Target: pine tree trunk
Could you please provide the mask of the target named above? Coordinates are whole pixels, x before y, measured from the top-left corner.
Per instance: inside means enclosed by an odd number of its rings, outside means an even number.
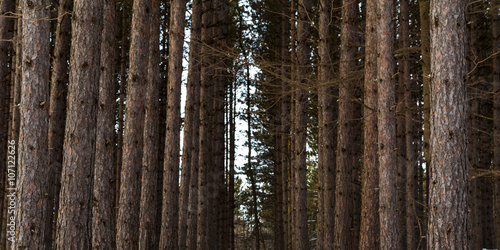
[[[466,74],[465,55],[465,1],[439,1],[431,0],[430,8],[431,28],[431,53],[432,59],[431,70],[432,74],[431,95],[431,178],[429,190],[429,218],[427,242],[428,249],[468,249],[467,215],[468,201],[467,193],[468,171],[466,138],[467,134],[467,108],[466,89],[464,78]]]
[[[500,170],[500,56],[496,55],[493,59],[493,103],[494,133],[493,131],[494,145],[493,170],[498,173],[493,178],[493,188],[494,196],[493,194],[494,201],[493,208],[497,248],[500,248],[500,174],[499,176]],[[499,53],[499,45],[498,45],[500,33],[500,21],[498,13],[500,2],[499,0],[493,0],[491,4],[492,21],[493,53]]]
[[[177,249],[178,240],[178,209],[179,187],[179,161],[180,139],[180,108],[181,86],[182,62],[182,56],[184,36],[185,21],[186,3],[184,0],[175,0],[170,3],[171,10],[170,14],[169,43],[168,89],[167,100],[167,120],[166,129],[164,175],[163,190],[163,205],[160,247],[163,249]]]
[[[234,181],[235,175],[235,141],[236,121],[235,123],[236,103],[235,95],[236,88],[234,87],[235,83],[232,81],[230,91],[230,111],[229,118],[230,126],[229,137],[230,135],[229,150],[229,186],[229,220],[229,242],[230,240],[229,249],[235,249],[235,229],[234,222],[235,196],[235,185]]]
[[[144,126],[144,150],[142,162],[142,182],[140,212],[140,222],[139,249],[158,249],[159,238],[160,234],[157,230],[161,216],[158,212],[158,199],[161,199],[157,195],[159,160],[159,142],[158,138],[159,132],[159,123],[158,119],[159,111],[159,94],[160,78],[159,69],[160,63],[159,44],[160,26],[159,21],[160,1],[154,0],[152,3],[149,44],[149,55],[148,74],[146,92],[146,108]]]
[[[208,46],[212,46],[213,28],[213,0],[208,1],[202,1],[202,22],[201,37],[202,45],[200,57],[201,63],[201,77],[200,100],[199,161],[198,192],[197,229],[197,249],[210,249],[209,226],[213,218],[209,217],[209,201],[213,195],[211,194],[210,185],[208,185],[209,175],[208,173],[213,166],[212,149],[212,129],[211,118],[213,110],[213,87],[214,83],[212,79],[214,71],[211,58],[213,54],[212,49]]]
[[[362,178],[362,200],[361,215],[360,238],[359,249],[369,249],[367,248],[379,249],[380,230],[379,219],[379,195],[378,191],[379,183],[379,176],[378,151],[377,146],[378,142],[377,117],[377,62],[376,5],[376,1],[367,1],[366,11],[365,60],[364,107],[363,112],[364,120],[364,124],[363,128],[364,132],[364,150]]]
[[[149,48],[144,44],[149,44],[151,1],[145,1],[138,0],[133,2],[132,17],[131,40],[129,62],[129,75],[127,85],[127,91],[124,130],[122,150],[123,150],[121,175],[120,182],[120,192],[119,207],[117,223],[117,249],[137,249],[139,241],[139,226],[140,202],[141,178],[141,169],[143,153],[143,145],[145,102],[145,88],[147,85],[148,64],[143,62],[148,62],[149,56]]]
[[[49,55],[50,45],[49,38],[50,26],[48,21],[40,21],[40,19],[49,18],[49,13],[47,7],[50,2],[41,0],[30,2],[23,2],[23,61],[22,84],[20,110],[21,117],[20,122],[19,149],[19,166],[17,187],[18,187],[19,208],[16,221],[17,231],[15,249],[33,246],[38,246],[43,249],[51,248],[52,224],[53,188],[51,179],[54,175],[54,170],[48,166],[48,118],[49,86],[49,70],[50,64]],[[7,195],[15,195],[15,192],[9,191]]]
[[[63,164],[60,197],[60,207],[57,224],[56,245],[57,249],[77,248],[86,249],[91,247],[91,228],[92,190],[95,151],[90,149],[95,149],[98,93],[99,85],[101,34],[93,31],[102,30],[103,8],[103,1],[96,1],[91,3],[75,2],[72,24],[72,37],[69,86],[68,97],[68,110],[66,118]]]
[[[182,230],[179,239],[179,249],[196,250],[197,220],[198,187],[199,133],[200,111],[200,76],[201,64],[200,60],[201,46],[201,20],[202,0],[194,0],[192,4],[191,36],[190,47],[187,91],[185,129],[184,146],[183,165],[183,169],[187,169],[189,165],[190,177],[188,181],[189,185],[189,194],[187,205],[187,230],[185,240],[182,240]],[[183,230],[182,226],[179,227]]]
[[[354,45],[356,38],[356,26],[355,19],[356,15],[357,1],[345,0],[342,3],[341,43],[340,50],[341,55],[340,62],[340,76],[341,80],[339,88],[339,102],[337,153],[337,162],[335,194],[335,222],[334,249],[349,249],[353,247],[353,241],[355,233],[352,229],[353,225],[353,187],[352,183],[353,177],[353,171],[356,167],[356,130],[357,130],[354,119],[355,107],[352,101],[355,95],[355,91],[357,82],[350,80],[353,71],[355,67],[355,62],[354,57],[357,49]]]
[[[396,145],[396,130],[395,126],[396,122],[395,98],[396,84],[393,78],[395,67],[393,38],[394,40],[394,27],[393,20],[394,6],[392,1],[387,1],[379,0],[377,4],[379,18],[377,24],[377,41],[378,55],[377,65],[378,71],[377,75],[378,83],[378,110],[379,114],[378,121],[379,177],[379,205],[380,227],[380,241],[381,249],[401,249],[401,236],[397,208],[397,189],[396,185],[397,173],[397,164],[395,147]]]
[[[295,216],[294,227],[295,235],[293,249],[308,249],[309,242],[308,233],[307,208],[307,168],[306,161],[307,157],[306,144],[308,116],[307,112],[309,100],[309,92],[311,68],[310,63],[311,28],[310,17],[312,9],[312,0],[299,0],[298,5],[297,42],[297,59],[298,65],[297,70],[296,93],[295,111],[294,109],[295,119],[295,142],[294,149],[295,153],[294,170],[294,191],[295,201],[294,208]]]
[[[331,17],[330,13],[332,7],[329,0],[320,0],[320,6],[319,29],[320,42],[319,47],[319,54],[321,62],[319,70],[318,85],[318,93],[320,114],[319,125],[320,132],[318,135],[321,143],[320,148],[320,154],[318,181],[321,185],[322,195],[319,196],[318,205],[321,212],[318,215],[318,240],[317,245],[318,249],[333,249],[334,240],[333,238],[334,234],[335,190],[335,178],[336,156],[335,152],[336,148],[336,133],[334,121],[337,120],[335,102],[332,92],[333,88],[332,68],[331,51],[331,40],[330,27]]]
[[[115,121],[114,117],[115,113],[115,90],[116,82],[114,62],[116,49],[115,48],[116,33],[115,4],[114,0],[104,2],[103,16],[104,28],[102,32],[101,51],[101,63],[99,85],[99,98],[97,114],[97,124],[95,154],[92,218],[92,248],[97,249],[111,249],[115,247],[115,234],[116,230],[115,225],[115,180],[116,176],[115,172],[114,153]]]

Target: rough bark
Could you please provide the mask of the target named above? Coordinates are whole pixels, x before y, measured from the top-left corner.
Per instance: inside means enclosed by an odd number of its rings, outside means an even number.
[[[330,27],[331,17],[330,13],[332,7],[329,0],[320,0],[319,34],[320,38],[319,47],[320,64],[318,80],[318,92],[320,116],[319,123],[319,132],[318,136],[321,142],[320,149],[320,154],[318,182],[321,183],[322,196],[319,196],[318,205],[321,212],[318,215],[318,238],[317,245],[318,249],[333,249],[334,240],[333,238],[334,234],[335,180],[335,168],[336,164],[335,160],[336,140],[335,120],[337,120],[335,103],[332,90],[333,86],[331,51],[331,40]]]
[[[367,1],[366,12],[365,59],[364,102],[363,114],[364,120],[363,129],[364,149],[362,179],[362,198],[360,236],[360,249],[369,249],[367,248],[379,249],[380,230],[379,219],[379,195],[378,191],[379,183],[379,171],[378,150],[377,146],[378,142],[377,117],[377,61],[376,6],[376,1]]]
[[[427,245],[429,249],[468,249],[467,215],[468,203],[467,191],[468,171],[466,138],[467,134],[467,109],[466,89],[464,78],[466,74],[465,53],[466,42],[465,35],[465,1],[439,1],[431,0],[430,7],[431,38],[431,54],[432,58],[431,69],[432,75],[431,94],[431,177],[429,191],[429,215]]]
[[[52,224],[53,188],[50,178],[54,176],[54,170],[48,166],[48,136],[47,132],[48,126],[49,77],[49,69],[50,65],[49,56],[50,45],[49,40],[50,26],[48,20],[42,20],[49,17],[49,11],[45,8],[49,5],[48,1],[42,0],[38,1],[23,1],[23,63],[22,82],[20,110],[21,115],[20,124],[19,147],[19,166],[17,188],[18,186],[19,207],[16,220],[17,230],[15,249],[33,246],[38,246],[43,249],[51,249]],[[11,189],[8,195],[16,195]]]
[[[353,171],[356,167],[356,150],[357,128],[355,122],[355,106],[352,100],[355,96],[357,82],[350,79],[355,66],[355,62],[354,57],[357,49],[354,44],[356,40],[356,26],[355,19],[356,15],[357,1],[344,0],[342,10],[341,37],[340,54],[341,52],[340,65],[340,75],[341,81],[339,87],[339,101],[337,153],[337,166],[336,175],[335,198],[336,203],[335,210],[335,222],[334,249],[349,249],[353,247],[353,241],[355,234],[353,227],[353,190],[354,188],[352,183],[353,177]]]
[[[497,248],[500,248],[500,175],[498,175],[500,172],[500,56],[496,55],[493,59],[493,104],[494,132],[493,130],[494,145],[493,170],[497,172],[496,176],[493,177],[494,199],[493,209],[495,226]],[[493,53],[499,53],[500,19],[498,12],[500,5],[500,0],[493,0],[492,2],[491,11],[493,20],[492,24],[493,48]]]
[[[380,241],[381,249],[402,249],[400,238],[401,236],[397,208],[397,164],[395,147],[396,143],[396,137],[395,96],[396,84],[393,78],[395,67],[393,38],[394,40],[394,27],[393,20],[394,6],[392,1],[383,1],[381,0],[377,2],[378,15],[377,30],[377,43],[378,52],[377,67],[378,71],[377,75],[378,85],[378,113],[379,111],[378,124],[379,176],[379,206],[380,228]]]
[[[184,37],[186,1],[182,0],[175,0],[170,3],[171,10],[170,14],[169,43],[168,87],[167,100],[167,117],[165,147],[165,155],[163,189],[163,201],[161,234],[160,247],[163,249],[177,249],[178,229],[178,225],[179,173],[180,128],[180,108],[181,86],[182,62],[182,57]]]
[[[298,7],[297,38],[297,66],[296,97],[295,108],[294,112],[295,118],[295,140],[294,151],[295,157],[294,164],[294,193],[295,199],[294,210],[295,216],[294,227],[294,240],[293,249],[307,249],[309,244],[308,232],[307,209],[307,170],[306,161],[307,155],[306,148],[307,126],[308,119],[307,111],[309,104],[309,91],[311,68],[310,63],[311,39],[311,28],[310,17],[312,9],[312,1],[308,0],[298,0]]]
[[[202,22],[201,37],[202,45],[200,57],[201,59],[201,76],[200,99],[199,161],[198,192],[197,230],[197,249],[208,249],[211,244],[209,237],[209,223],[213,218],[209,218],[209,200],[213,198],[213,194],[209,188],[214,188],[208,183],[209,177],[208,173],[213,166],[212,147],[212,127],[211,120],[213,105],[213,89],[214,83],[212,78],[214,70],[211,56],[213,52],[211,48],[213,33],[213,1],[202,1]]]
[[[129,57],[129,75],[127,83],[127,91],[124,130],[122,150],[123,150],[121,175],[120,180],[120,192],[119,207],[117,223],[117,249],[137,249],[139,238],[139,225],[140,203],[141,177],[141,169],[143,153],[144,120],[145,102],[145,87],[147,83],[148,64],[143,62],[147,62],[149,58],[149,47],[144,45],[149,43],[151,1],[143,0],[137,0],[133,2],[132,13],[131,41]]]
[[[94,173],[93,186],[92,221],[92,248],[97,249],[111,249],[115,247],[115,234],[116,230],[115,217],[115,178],[116,180],[114,157],[115,117],[115,88],[116,84],[115,69],[115,43],[116,37],[115,0],[109,0],[104,3],[103,14],[103,21],[105,24],[102,31],[101,46],[99,90],[97,117]]]
[[[191,35],[189,61],[187,90],[185,128],[184,151],[183,160],[183,170],[189,165],[190,174],[189,185],[189,194],[187,205],[187,230],[185,240],[182,240],[181,234],[179,240],[179,248],[192,250],[196,249],[197,220],[198,186],[199,134],[200,110],[200,77],[201,63],[200,59],[201,47],[201,20],[202,0],[194,0],[192,8]],[[179,227],[183,230],[182,226]]]
[[[160,81],[159,66],[160,62],[159,45],[160,26],[159,21],[160,2],[157,0],[153,0],[152,4],[149,45],[150,50],[149,55],[148,75],[146,91],[146,105],[144,127],[144,150],[142,163],[142,182],[140,212],[140,222],[139,249],[158,249],[159,238],[160,234],[157,229],[161,217],[158,211],[158,202],[157,189],[159,163],[159,140],[157,140],[159,133],[159,123],[158,119],[159,111],[159,93]]]
[[[87,3],[75,1],[72,23],[72,37],[70,65],[72,65],[70,71],[67,114],[66,119],[63,164],[60,197],[60,208],[58,215],[56,241],[56,249],[62,249],[73,248],[86,249],[91,247],[92,188],[95,151],[90,149],[95,149],[96,127],[100,61],[101,34],[93,31],[102,29],[103,21],[103,1],[96,1]]]

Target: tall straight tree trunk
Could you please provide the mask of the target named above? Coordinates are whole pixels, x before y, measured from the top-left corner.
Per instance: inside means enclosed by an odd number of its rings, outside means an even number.
[[[375,1],[367,1],[366,9],[365,52],[364,105],[363,112],[364,122],[363,129],[364,149],[362,179],[362,198],[360,236],[360,249],[366,249],[370,248],[379,249],[380,234],[379,213],[379,194],[378,190],[379,184],[379,167],[378,150],[377,146],[378,142],[378,136],[377,124],[378,122],[377,105],[377,35],[376,31],[377,23],[376,15],[377,7]]]
[[[230,112],[229,116],[230,128],[229,134],[230,138],[229,147],[229,204],[229,235],[229,242],[230,240],[229,249],[235,249],[235,227],[234,223],[235,195],[235,185],[234,181],[235,173],[235,139],[236,123],[235,119],[236,111],[236,93],[235,82],[231,82],[230,89]]]
[[[467,109],[466,86],[464,80],[466,73],[465,49],[466,45],[465,32],[465,1],[441,1],[431,0],[430,6],[431,30],[431,54],[432,58],[431,69],[432,74],[431,95],[431,168],[429,216],[427,243],[428,249],[438,249],[442,248],[455,249],[468,249],[467,215],[468,203],[467,191],[468,171],[466,138],[467,134]]]
[[[101,31],[103,26],[103,1],[83,2],[76,1],[74,8],[72,26],[72,37],[70,65],[72,65],[70,72],[68,98],[68,110],[66,118],[63,164],[60,197],[60,208],[57,222],[56,249],[62,249],[73,248],[86,249],[91,247],[92,188],[94,165],[97,116],[97,106],[99,82],[101,34],[93,31]]]
[[[163,249],[178,249],[178,229],[179,223],[178,218],[179,180],[179,161],[180,139],[180,104],[181,90],[182,60],[185,22],[186,0],[175,0],[170,3],[171,10],[170,14],[169,43],[169,52],[167,106],[167,117],[165,147],[165,155],[163,189],[163,200],[162,219],[160,247]]]
[[[208,183],[209,177],[208,173],[213,166],[212,147],[212,125],[211,120],[213,109],[213,87],[214,83],[212,78],[214,71],[212,58],[213,52],[211,48],[213,33],[213,0],[202,1],[202,22],[201,37],[202,45],[200,57],[201,63],[201,77],[200,100],[200,119],[199,152],[198,200],[197,221],[197,249],[210,249],[211,243],[209,236],[209,223],[211,223],[213,218],[209,217],[209,201],[213,195],[210,192]]]
[[[354,188],[352,183],[353,177],[353,170],[357,168],[356,157],[356,148],[357,130],[355,122],[355,106],[352,100],[355,96],[357,82],[350,79],[355,66],[355,62],[354,58],[357,49],[354,45],[356,38],[356,25],[355,20],[357,12],[357,1],[345,0],[342,3],[341,43],[340,48],[341,57],[340,60],[340,75],[341,81],[339,87],[339,101],[337,155],[337,162],[335,194],[335,220],[334,249],[351,249],[354,245],[354,237],[356,232],[352,231],[353,225],[353,190]]]
[[[116,28],[117,24],[115,16],[116,8],[114,0],[109,0],[104,3],[103,14],[103,22],[107,24],[103,27],[101,45],[101,63],[99,85],[99,98],[97,114],[95,157],[93,188],[92,223],[92,248],[97,249],[111,249],[115,247],[115,234],[116,230],[115,217],[115,178],[116,180],[114,157],[115,117],[115,88],[116,84],[115,69],[115,56]]]
[[[188,200],[185,206],[187,206],[186,223],[186,235],[183,240],[183,211],[181,210],[180,222],[179,247],[181,249],[196,250],[197,216],[198,192],[198,181],[199,133],[200,111],[200,76],[201,64],[200,60],[201,46],[201,20],[202,0],[194,0],[192,4],[191,36],[189,58],[188,79],[187,88],[186,109],[185,128],[183,158],[183,171],[189,169],[190,173],[189,180],[184,180],[189,184],[188,193]],[[181,209],[185,208],[181,201]]]
[[[379,114],[378,121],[379,177],[380,244],[382,249],[401,249],[401,235],[398,216],[397,207],[397,182],[397,164],[395,147],[396,145],[396,130],[395,126],[396,122],[395,98],[396,85],[393,78],[395,67],[393,38],[394,40],[394,27],[393,20],[394,8],[393,1],[378,0],[377,3],[377,12],[379,16],[377,24],[377,42],[378,54],[377,67],[378,71],[377,75],[378,83],[378,110]]]
[[[494,133],[493,131],[494,145],[493,170],[500,174],[500,56],[496,55],[493,59],[493,101]],[[500,248],[500,176],[493,176],[494,199],[493,208],[497,248]],[[500,19],[498,12],[500,5],[500,0],[493,0],[491,6],[491,10],[493,20],[492,24],[493,46],[493,53],[499,53]]]
[[[117,249],[137,249],[139,238],[139,226],[140,202],[141,178],[141,169],[143,153],[143,145],[145,102],[145,87],[148,81],[147,76],[148,70],[148,66],[147,62],[149,58],[149,47],[144,45],[149,44],[150,28],[150,21],[151,1],[145,0],[137,0],[133,2],[132,17],[131,40],[129,62],[129,75],[127,85],[127,92],[124,130],[122,150],[123,150],[121,175],[120,180],[120,192],[119,207],[117,223]]]
[[[320,0],[320,6],[319,29],[320,40],[319,47],[320,64],[318,81],[318,93],[320,113],[319,126],[319,132],[318,136],[321,142],[320,149],[320,156],[318,181],[321,185],[322,195],[319,197],[318,204],[321,204],[321,213],[318,214],[318,224],[321,220],[320,228],[318,228],[318,240],[317,245],[318,249],[333,249],[334,237],[335,188],[335,173],[336,161],[335,157],[336,143],[336,133],[334,121],[337,120],[332,91],[333,79],[332,77],[331,42],[330,26],[331,18],[330,12],[332,7],[329,0]]]
[[[61,185],[61,174],[63,158],[64,131],[65,126],[66,104],[67,91],[66,90],[69,74],[68,62],[71,46],[71,21],[70,12],[72,11],[73,1],[69,0],[63,0],[59,2],[58,14],[55,38],[54,58],[52,62],[53,66],[51,78],[49,114],[49,129],[48,133],[49,139],[49,164],[55,171],[53,180],[55,188],[54,195],[54,211],[59,211],[59,193]],[[56,220],[53,220],[54,228],[56,225]]]
[[[158,138],[159,132],[159,120],[158,122],[159,108],[160,66],[159,42],[160,30],[159,14],[160,10],[160,0],[153,0],[152,3],[150,28],[149,47],[150,48],[149,55],[148,74],[146,92],[146,109],[144,125],[144,151],[143,155],[141,199],[140,210],[140,222],[139,249],[158,249],[159,238],[160,234],[157,230],[161,216],[158,212],[158,199],[161,199],[157,195],[159,160],[159,142]]]
[[[309,92],[311,69],[310,63],[311,41],[311,22],[310,18],[312,9],[312,0],[299,0],[298,5],[297,42],[297,81],[295,82],[297,86],[295,107],[295,142],[294,149],[295,153],[294,170],[294,194],[296,203],[294,205],[295,218],[294,225],[295,236],[293,249],[308,249],[309,242],[308,233],[307,206],[307,167],[306,163],[307,157],[306,145],[308,113],[307,115]]]
[[[17,185],[19,198],[19,208],[16,221],[17,231],[15,249],[33,246],[37,246],[43,249],[50,249],[52,237],[53,192],[54,192],[51,179],[54,175],[54,168],[48,167],[48,133],[49,69],[50,65],[49,54],[50,47],[49,38],[50,26],[47,20],[40,21],[49,17],[49,12],[47,8],[50,2],[43,0],[37,1],[23,1],[23,60],[22,84],[20,110],[21,116],[19,142],[19,168]],[[9,196],[15,194],[15,192],[9,192]]]

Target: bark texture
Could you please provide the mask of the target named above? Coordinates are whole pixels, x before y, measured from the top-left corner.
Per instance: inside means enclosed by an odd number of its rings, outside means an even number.
[[[500,173],[500,56],[496,55],[493,60],[493,105],[494,127],[493,137],[494,143],[493,169],[499,173]],[[493,183],[494,193],[493,197],[494,201],[493,208],[497,248],[500,248],[500,176],[493,177]],[[500,17],[498,13],[500,2],[499,0],[493,0],[491,8],[493,21],[492,24],[493,46],[493,53],[498,53],[499,49],[500,23]]]
[[[120,181],[120,192],[119,207],[117,223],[117,249],[137,249],[139,238],[139,225],[140,203],[141,177],[143,150],[144,120],[145,106],[145,91],[147,83],[148,64],[143,62],[148,62],[149,56],[149,47],[144,45],[149,44],[151,1],[145,0],[138,0],[133,2],[132,15],[131,40],[129,60],[129,75],[127,85],[127,91],[123,143],[122,148],[123,154]]]
[[[377,25],[376,6],[376,1],[367,1],[366,11],[365,48],[365,60],[364,103],[363,114],[364,120],[363,129],[364,149],[362,179],[362,189],[360,239],[359,249],[369,249],[367,248],[379,249],[380,230],[379,219],[379,192],[378,194],[379,183],[378,135],[377,122],[378,122],[377,101],[377,36],[376,29]]]
[[[88,2],[75,1],[72,23],[72,38],[69,81],[68,102],[65,130],[63,165],[61,181],[61,186],[57,226],[56,243],[56,249],[65,249],[69,248],[86,249],[91,248],[91,238],[92,194],[95,151],[90,149],[95,149],[97,112],[97,105],[99,93],[99,81],[101,34],[93,31],[101,31],[103,26],[103,0]]]
[[[311,70],[310,62],[311,42],[311,22],[310,18],[312,9],[312,0],[298,0],[298,7],[297,38],[297,60],[298,64],[297,71],[296,91],[295,96],[296,100],[294,113],[295,119],[295,139],[294,152],[295,156],[294,163],[294,197],[295,201],[294,206],[294,238],[293,249],[308,249],[309,243],[308,232],[307,209],[307,167],[306,163],[307,153],[306,148],[307,126],[308,118],[307,111],[309,104],[309,90]]]
[[[378,85],[378,129],[379,171],[379,206],[380,228],[380,243],[381,249],[400,249],[402,248],[400,239],[401,235],[397,209],[397,163],[395,147],[396,143],[396,130],[395,126],[396,122],[395,98],[396,84],[393,77],[395,69],[394,48],[393,42],[394,36],[394,24],[392,19],[394,12],[394,5],[393,1],[385,1],[381,0],[377,2],[378,15],[377,30],[377,44],[378,52],[377,67],[378,71],[377,75]]]
[[[20,110],[19,161],[18,182],[17,182],[19,202],[16,221],[17,229],[16,241],[14,245],[15,249],[37,246],[42,249],[50,249],[52,237],[52,214],[54,190],[50,178],[54,176],[54,170],[48,166],[48,133],[49,71],[50,64],[49,57],[50,44],[49,39],[50,26],[47,20],[49,13],[46,7],[51,3],[44,0],[38,1],[23,1],[23,35],[22,82]],[[14,190],[8,190],[8,195],[15,195]]]
[[[116,49],[115,47],[116,33],[115,0],[109,0],[104,2],[103,15],[103,21],[105,24],[102,31],[101,46],[101,61],[99,85],[99,97],[97,113],[97,118],[94,175],[93,186],[92,223],[92,249],[111,249],[115,248],[115,236],[116,231],[115,216],[115,182],[116,178],[115,169],[114,151],[115,123],[115,88],[117,79],[115,75],[115,59]]]
[[[466,138],[467,134],[467,111],[466,86],[464,80],[466,73],[465,49],[466,45],[465,30],[465,1],[441,1],[431,0],[430,5],[431,40],[431,64],[432,80],[430,92],[431,106],[431,177],[429,191],[429,220],[428,224],[427,245],[428,249],[468,249],[467,215],[468,203],[467,191],[468,171]]]
[[[353,229],[354,225],[354,209],[353,205],[354,201],[353,172],[356,168],[357,128],[355,122],[355,112],[356,108],[352,100],[356,95],[357,82],[351,79],[356,63],[354,59],[357,49],[355,45],[356,39],[356,15],[357,1],[345,0],[342,3],[341,43],[340,48],[340,69],[339,98],[338,102],[339,108],[337,151],[336,181],[335,192],[335,224],[334,249],[350,249],[354,247],[354,240],[356,233]]]
[[[186,2],[185,0],[175,0],[170,3],[171,10],[170,14],[169,43],[169,52],[167,106],[167,117],[165,147],[165,155],[163,189],[163,198],[162,219],[160,247],[163,249],[177,249],[178,240],[178,215],[179,209],[178,205],[179,193],[179,168],[180,132],[180,105],[181,89],[182,57],[184,37]]]

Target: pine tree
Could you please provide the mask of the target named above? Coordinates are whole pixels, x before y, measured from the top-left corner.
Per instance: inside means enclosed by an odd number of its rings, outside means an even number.
[[[431,176],[429,191],[429,215],[427,243],[429,248],[468,249],[467,208],[468,202],[467,189],[468,171],[466,138],[467,134],[466,124],[467,110],[466,87],[464,81],[464,77],[466,73],[465,56],[465,1],[440,1],[430,0],[431,45],[431,63],[432,80],[430,93],[431,103]]]

